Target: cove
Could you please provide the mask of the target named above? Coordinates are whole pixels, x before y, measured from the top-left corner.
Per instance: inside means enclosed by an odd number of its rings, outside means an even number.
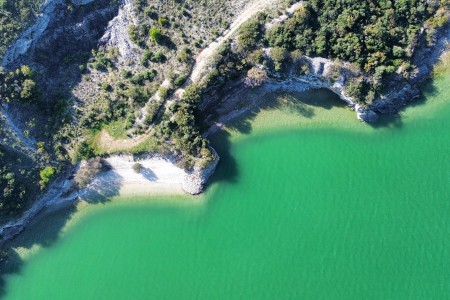
[[[377,128],[359,124],[351,111],[338,105],[324,106],[322,102],[330,94],[316,93],[294,96],[307,103],[302,109],[311,110],[305,116],[297,106],[285,105],[280,108],[263,110],[215,137],[214,144],[223,158],[205,197],[194,205],[185,204],[191,199],[139,201],[135,199],[123,199],[82,209],[67,216],[57,213],[45,218],[46,225],[37,225],[22,238],[40,240],[41,248],[24,258],[17,270],[3,275],[2,295],[4,299],[446,299],[450,293],[450,111],[450,73],[448,72],[427,86],[425,103],[408,108],[399,119],[388,119]],[[58,237],[51,240],[43,233],[52,221],[55,225]],[[38,242],[29,242],[25,248],[34,248]]]

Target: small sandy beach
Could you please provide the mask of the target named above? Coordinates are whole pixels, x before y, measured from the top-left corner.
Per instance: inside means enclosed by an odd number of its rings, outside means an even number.
[[[117,196],[136,196],[159,195],[169,195],[185,194],[182,188],[182,184],[186,174],[184,170],[178,167],[173,163],[159,157],[153,157],[135,161],[131,155],[115,155],[104,160],[111,166],[111,170],[99,174],[88,186],[88,187],[79,193],[80,198],[89,202],[99,200],[103,198],[109,198]],[[133,170],[133,165],[138,162],[142,165],[142,170],[138,173]]]

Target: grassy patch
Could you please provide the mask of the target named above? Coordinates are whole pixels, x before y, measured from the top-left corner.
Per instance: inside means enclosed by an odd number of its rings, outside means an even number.
[[[150,136],[144,139],[139,144],[129,147],[133,140],[129,138],[130,143],[114,143],[114,139],[110,144],[105,144],[104,140],[102,143],[101,138],[103,130],[108,130],[105,128],[101,130],[91,131],[87,139],[87,142],[95,154],[100,156],[108,154],[113,154],[125,152],[130,153],[135,153],[156,152],[163,153],[165,148],[163,144],[157,140],[157,138]],[[123,138],[117,136],[113,136],[110,131],[107,131],[116,141],[129,139],[125,136]]]
[[[101,144],[100,139],[102,130],[94,130],[96,131],[91,131],[86,140],[88,144],[93,151],[96,155],[103,155],[108,153],[108,151],[101,146]]]
[[[111,136],[112,137],[118,139],[122,139],[127,138],[126,131],[126,120],[122,119],[120,119],[118,120],[113,122],[103,127]]]
[[[131,151],[133,153],[154,152],[163,152],[164,146],[159,143],[155,137],[150,136],[141,143],[133,148]]]

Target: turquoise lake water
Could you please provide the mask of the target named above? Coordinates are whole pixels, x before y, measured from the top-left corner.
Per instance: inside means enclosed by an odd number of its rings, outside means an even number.
[[[354,113],[343,107],[324,107],[320,105],[309,105],[311,112],[307,117],[283,109],[263,111],[252,120],[213,139],[222,159],[212,183],[201,202],[189,206],[190,197],[179,199],[178,204],[152,201],[117,201],[84,209],[76,221],[56,237],[68,216],[55,214],[45,218],[47,225],[37,225],[19,241],[23,248],[36,249],[22,261],[16,271],[4,275],[4,299],[450,299],[450,74],[446,74],[427,87],[427,98],[424,103],[408,108],[399,119],[386,119],[383,127],[375,128],[355,122]],[[331,97],[312,93],[306,102],[314,104],[315,98]],[[54,221],[53,239],[43,234]]]

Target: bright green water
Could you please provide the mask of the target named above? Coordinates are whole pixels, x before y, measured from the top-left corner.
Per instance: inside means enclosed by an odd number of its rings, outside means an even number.
[[[429,96],[426,104],[408,109],[401,120],[403,124],[387,128],[375,129],[356,123],[353,113],[341,108],[337,111],[345,119],[340,124],[319,119],[328,112],[315,107],[319,121],[297,125],[293,122],[285,129],[268,129],[263,124],[280,118],[281,114],[267,114],[255,119],[252,135],[233,134],[229,145],[219,136],[216,141],[223,158],[213,185],[206,196],[207,204],[181,207],[167,204],[111,204],[89,211],[54,244],[27,259],[18,273],[7,276],[5,299],[450,299],[450,87],[450,75],[436,81],[436,94]]]

